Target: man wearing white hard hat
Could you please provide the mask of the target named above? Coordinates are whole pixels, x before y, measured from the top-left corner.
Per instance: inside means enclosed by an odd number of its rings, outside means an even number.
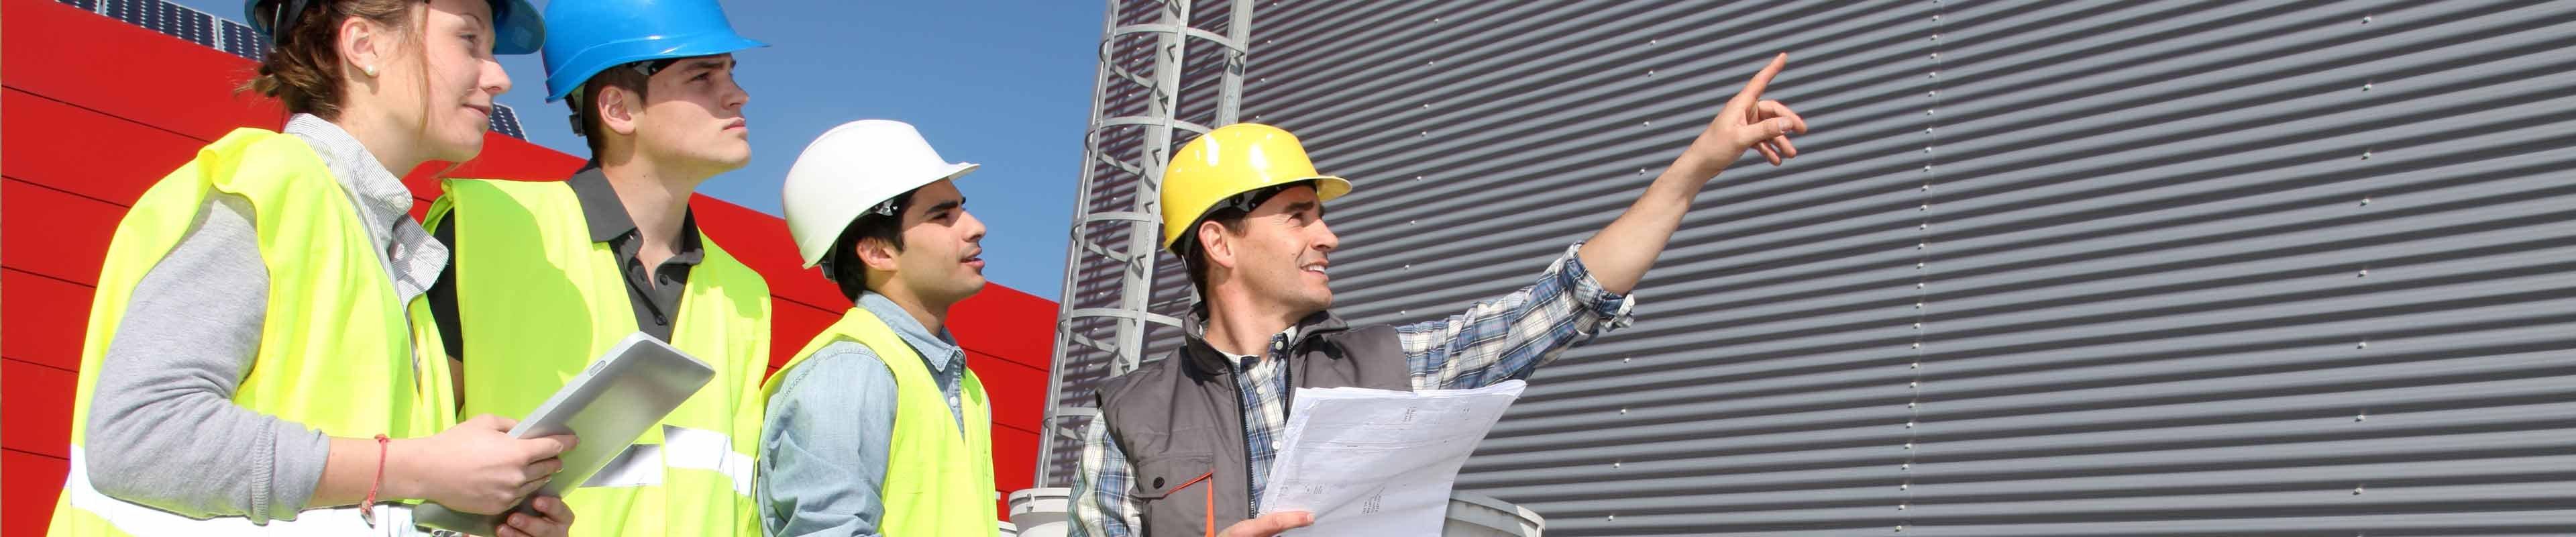
[[[995,535],[997,530],[991,462],[989,406],[981,383],[966,364],[964,352],[943,328],[950,307],[984,287],[980,255],[985,226],[968,212],[954,181],[978,165],[943,160],[913,126],[896,121],[862,120],[832,128],[807,147],[789,171],[782,193],[785,217],[806,267],[819,266],[856,305],[804,347],[762,386],[767,408],[762,430],[756,495],[766,535]]]

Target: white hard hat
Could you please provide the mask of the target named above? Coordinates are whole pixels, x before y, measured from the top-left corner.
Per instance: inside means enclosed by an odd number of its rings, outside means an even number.
[[[814,267],[827,255],[842,231],[852,222],[892,198],[939,180],[959,177],[978,168],[978,164],[949,162],[940,157],[912,125],[892,120],[858,120],[829,129],[806,147],[788,172],[781,193],[786,223],[807,268]]]

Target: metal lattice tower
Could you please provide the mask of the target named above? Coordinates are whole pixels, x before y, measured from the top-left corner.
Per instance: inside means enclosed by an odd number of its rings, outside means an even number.
[[[1049,406],[1034,481],[1035,486],[1064,486],[1079,454],[1081,432],[1094,414],[1090,392],[1098,382],[1136,368],[1144,359],[1179,343],[1179,317],[1193,301],[1179,262],[1161,251],[1158,180],[1174,148],[1189,138],[1237,121],[1253,6],[1251,0],[1110,0],[1106,10],[1095,91],[1070,237],[1065,284],[1049,386]]]

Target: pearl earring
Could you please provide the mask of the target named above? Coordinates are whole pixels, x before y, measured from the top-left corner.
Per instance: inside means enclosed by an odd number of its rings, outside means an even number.
[[[366,76],[373,77],[378,74],[377,68],[371,65],[362,66],[362,71]]]

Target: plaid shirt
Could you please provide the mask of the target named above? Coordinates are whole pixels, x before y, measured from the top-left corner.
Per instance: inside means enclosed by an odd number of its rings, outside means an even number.
[[[1479,302],[1460,315],[1396,327],[1416,390],[1475,388],[1526,377],[1570,348],[1630,323],[1634,297],[1607,292],[1584,268],[1577,254],[1581,244],[1570,246],[1532,285],[1497,298]],[[1139,508],[1132,495],[1132,473],[1126,455],[1109,434],[1105,418],[1095,418],[1086,430],[1078,475],[1071,491],[1072,536],[1119,537],[1144,534]],[[1244,404],[1247,454],[1251,460],[1252,502],[1256,510],[1286,420],[1285,394],[1290,390],[1282,361],[1234,355],[1231,361]],[[1268,353],[1280,357],[1294,337],[1294,328],[1272,337]]]

